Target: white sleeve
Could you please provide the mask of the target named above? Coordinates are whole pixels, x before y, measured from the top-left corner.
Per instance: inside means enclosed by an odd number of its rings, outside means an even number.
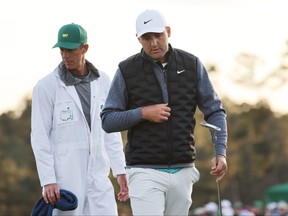
[[[54,158],[52,153],[50,139],[49,140],[50,132],[52,127],[53,111],[53,98],[51,94],[51,85],[49,89],[49,87],[41,86],[42,82],[38,82],[38,83],[34,88],[32,94],[32,102],[31,125],[31,143],[36,162],[37,169],[40,181],[41,186],[52,183],[56,183],[56,180],[54,166]]]
[[[125,158],[124,154],[122,141],[121,134],[120,132],[109,133],[109,134],[105,132],[105,145],[106,149],[110,162],[113,176],[115,177],[120,174],[125,174]]]
[[[108,133],[104,132],[104,136],[105,148],[109,158],[112,170],[112,173],[114,177],[115,177],[120,174],[125,174],[125,158],[123,148],[123,144],[121,134],[120,132]],[[104,78],[102,83],[101,83],[105,91],[107,97],[111,83],[110,79],[106,74],[102,72],[101,74],[102,78]]]

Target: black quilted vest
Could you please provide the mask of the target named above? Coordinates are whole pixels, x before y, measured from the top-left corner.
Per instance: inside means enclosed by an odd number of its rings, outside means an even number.
[[[171,51],[167,67],[167,83],[169,102],[168,106],[171,108],[171,115],[168,121],[161,123],[155,123],[147,121],[143,121],[128,130],[127,141],[125,148],[126,161],[127,165],[157,165],[165,167],[169,167],[177,164],[190,163],[195,160],[194,135],[193,137],[195,123],[194,114],[195,114],[197,97],[196,87],[197,79],[196,57],[182,50],[169,48]],[[164,103],[160,86],[152,68],[153,62],[146,57],[142,49],[142,52],[131,57],[126,60],[122,61],[119,65],[126,84],[128,95],[128,103],[129,109],[155,104]],[[177,71],[184,71],[178,74]]]

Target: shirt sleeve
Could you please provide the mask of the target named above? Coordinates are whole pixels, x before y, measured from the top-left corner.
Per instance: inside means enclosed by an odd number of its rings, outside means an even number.
[[[221,128],[221,131],[217,133],[217,144],[215,147],[216,154],[222,155],[226,156],[227,140],[228,135],[227,131],[226,112],[222,105],[222,103],[214,89],[211,82],[207,71],[204,66],[198,58],[197,60],[197,73],[198,83],[197,87],[198,97],[198,106],[201,112],[203,113],[205,121]]]
[[[109,133],[114,132],[120,131],[124,131],[132,127],[142,121],[143,121],[141,113],[141,107],[134,109],[127,110],[127,93],[125,81],[119,68],[118,68],[112,81],[110,89],[105,104],[104,108],[101,113],[102,124],[103,130]]]

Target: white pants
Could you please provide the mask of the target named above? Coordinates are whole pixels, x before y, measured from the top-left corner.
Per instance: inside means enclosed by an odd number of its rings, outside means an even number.
[[[159,216],[163,215],[168,216],[183,216],[188,215],[189,209],[192,203],[192,199],[191,197],[193,184],[199,180],[200,175],[196,167],[191,167],[187,168],[184,168],[173,174],[147,168],[128,168],[126,171],[128,179],[129,193],[130,200],[132,211],[134,216],[138,216],[142,215],[148,216],[155,215]]]

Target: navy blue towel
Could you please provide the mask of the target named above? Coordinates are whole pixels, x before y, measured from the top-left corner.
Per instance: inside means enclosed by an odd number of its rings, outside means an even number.
[[[45,202],[43,196],[40,198],[33,208],[31,216],[52,216],[53,209],[56,208],[63,211],[72,210],[76,209],[78,205],[78,201],[76,196],[71,192],[63,189],[60,189],[60,193],[61,199],[56,202],[55,205],[47,204]]]

